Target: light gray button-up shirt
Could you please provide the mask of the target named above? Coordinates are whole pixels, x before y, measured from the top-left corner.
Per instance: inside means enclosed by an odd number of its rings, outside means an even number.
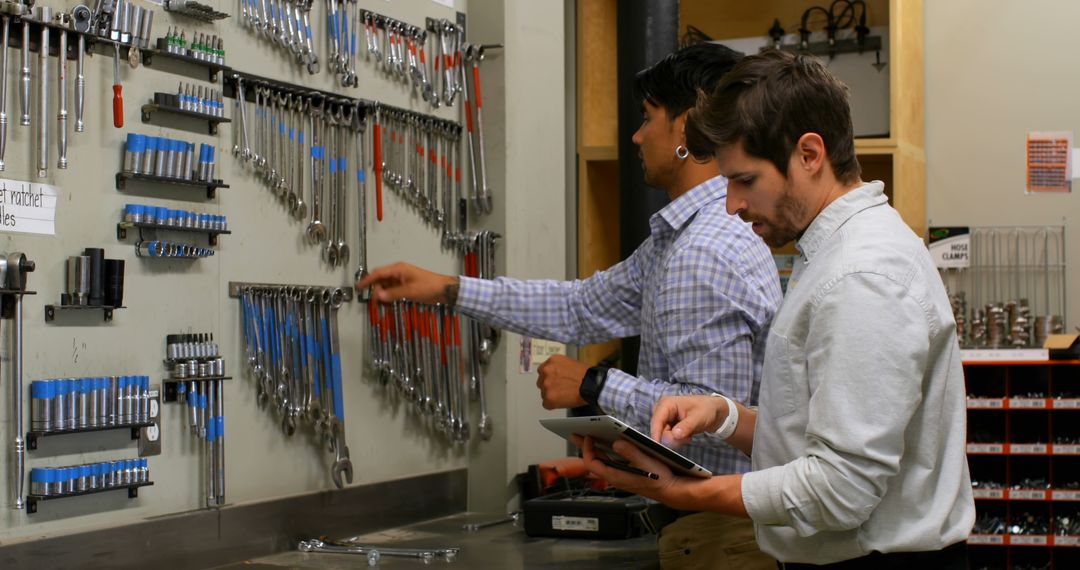
[[[818,215],[797,243],[801,256],[796,262],[785,298],[768,335],[752,459],[754,471],[743,476],[742,489],[745,506],[754,521],[760,548],[780,561],[825,564],[862,556],[872,552],[932,551],[966,539],[976,516],[965,450],[966,431],[965,388],[955,323],[943,284],[924,245],[887,203],[881,182],[869,182],[834,201]]]

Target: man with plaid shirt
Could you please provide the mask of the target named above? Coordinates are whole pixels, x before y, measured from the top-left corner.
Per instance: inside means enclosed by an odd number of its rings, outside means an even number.
[[[721,177],[715,160],[699,162],[690,157],[685,145],[686,111],[694,105],[699,90],[709,91],[742,55],[718,44],[699,44],[680,50],[638,74],[635,85],[642,98],[643,123],[632,139],[638,145],[647,184],[666,190],[671,202],[650,218],[650,237],[627,259],[586,279],[573,281],[517,280],[506,277],[486,280],[440,275],[403,263],[376,269],[357,286],[374,286],[374,298],[385,303],[400,298],[454,304],[464,315],[519,334],[579,345],[641,335],[637,377],[617,369],[594,367],[564,356],[553,356],[538,368],[538,384],[545,409],[569,408],[592,404],[647,433],[654,406],[662,396],[718,393],[748,405],[756,405],[768,326],[781,300],[778,275],[769,250],[744,222],[726,212],[727,179]],[[663,568],[775,568],[775,562],[758,552],[751,525],[730,516],[691,512],[662,529],[659,550]],[[734,448],[704,440],[683,447],[680,452],[715,473],[743,473],[750,470],[749,458]]]

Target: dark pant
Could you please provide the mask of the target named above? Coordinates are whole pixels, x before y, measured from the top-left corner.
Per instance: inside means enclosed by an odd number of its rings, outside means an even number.
[[[830,564],[820,565],[793,563],[777,563],[780,570],[810,570],[814,569],[857,570],[865,569],[882,570],[920,569],[931,570],[966,570],[968,566],[967,546],[965,542],[960,542],[937,551],[884,553],[876,552],[858,558]]]

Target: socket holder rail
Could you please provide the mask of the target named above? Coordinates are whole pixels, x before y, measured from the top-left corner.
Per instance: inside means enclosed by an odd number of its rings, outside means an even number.
[[[157,183],[169,184],[181,186],[205,188],[206,190],[208,199],[213,199],[217,189],[231,187],[221,180],[205,181],[181,179],[183,178],[158,176],[125,172],[117,172],[115,181],[117,190],[125,191],[127,181],[130,180]]]
[[[322,290],[326,289],[333,290],[339,288],[333,286],[290,284],[276,284],[230,281],[228,284],[228,293],[230,298],[239,298],[245,289],[267,289],[294,288],[303,289],[308,288]],[[354,295],[353,286],[348,286],[340,287],[342,295],[342,302],[352,302]]]
[[[124,489],[128,490],[128,498],[133,499],[138,497],[138,488],[155,485],[151,480],[145,482],[135,483],[110,487],[93,489],[56,495],[41,495],[29,494],[26,498],[26,508],[28,514],[36,513],[38,509],[38,502],[87,495]]]
[[[208,376],[206,377],[197,377],[178,379],[180,378],[167,378],[163,380],[163,401],[167,403],[172,403],[180,401],[178,397],[178,384],[182,383],[197,382],[214,381],[233,380],[232,376]]]
[[[157,425],[156,422],[141,422],[139,423],[131,423],[120,425],[99,426],[80,428],[65,430],[34,430],[26,432],[26,444],[28,450],[36,450],[38,446],[38,439],[44,437],[115,430],[126,429],[131,429],[131,440],[138,440],[141,428]]]
[[[8,14],[8,25],[10,29],[8,44],[9,48],[21,48],[22,44],[21,33],[22,22],[28,22],[30,30],[30,52],[40,52],[40,31],[43,26],[50,28],[49,47],[49,56],[54,57],[59,54],[59,32],[66,32],[68,36],[66,57],[70,60],[77,60],[77,37],[80,33],[71,28],[61,26],[52,22],[45,24],[33,18],[32,13],[21,16]],[[99,37],[87,34],[87,46],[93,38]]]
[[[123,309],[127,307],[123,306],[95,305],[74,305],[52,304],[48,304],[44,306],[45,322],[51,322],[55,320],[57,311],[84,310],[103,310],[103,318],[104,322],[111,322],[113,317],[113,311],[117,309]]]
[[[140,241],[144,241],[143,231],[147,229],[173,231],[190,233],[207,234],[210,246],[216,246],[218,242],[217,236],[224,234],[231,234],[232,232],[228,230],[215,230],[195,228],[190,228],[144,222],[117,222],[117,238],[120,240],[126,239],[128,230],[138,230]]]
[[[152,117],[154,113],[165,113],[205,121],[208,125],[208,130],[210,135],[216,135],[218,131],[218,125],[222,123],[230,123],[231,119],[203,113],[182,109],[175,105],[165,102],[169,95],[164,93],[155,93],[155,101],[142,105],[141,110],[141,121],[148,124],[152,122]],[[171,96],[175,99],[175,95]]]
[[[14,312],[16,296],[27,295],[35,295],[36,291],[12,289],[0,289],[0,318],[5,319],[10,319],[14,318]]]

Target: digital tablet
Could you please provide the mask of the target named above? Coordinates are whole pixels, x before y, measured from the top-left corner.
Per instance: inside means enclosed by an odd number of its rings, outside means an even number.
[[[616,457],[619,457],[611,448],[612,443],[617,440],[627,441],[645,453],[669,466],[675,473],[702,478],[711,478],[712,473],[676,451],[659,443],[618,419],[608,415],[541,419],[540,423],[549,430],[563,437],[569,441],[572,435],[591,436],[598,448]]]

